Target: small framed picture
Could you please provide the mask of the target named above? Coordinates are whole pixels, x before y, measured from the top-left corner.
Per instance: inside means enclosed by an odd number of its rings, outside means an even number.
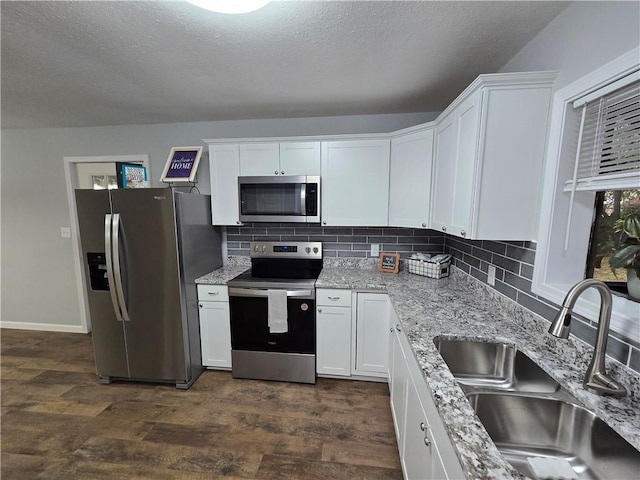
[[[398,273],[399,269],[400,261],[400,254],[398,253],[381,252],[379,256],[379,260],[378,271],[383,272]]]
[[[167,183],[176,182],[195,182],[196,174],[202,152],[202,146],[196,147],[176,147],[172,148],[164,168],[160,181]]]
[[[137,164],[116,162],[117,186],[119,188],[143,188],[148,187],[146,166],[145,168],[143,165]]]

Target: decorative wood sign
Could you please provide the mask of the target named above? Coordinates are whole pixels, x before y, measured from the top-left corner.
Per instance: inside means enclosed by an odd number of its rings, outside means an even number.
[[[165,183],[178,182],[194,182],[202,151],[202,147],[177,147],[172,149],[168,158],[160,180]]]
[[[383,272],[398,273],[399,269],[400,261],[400,253],[381,252],[379,256],[379,260],[378,271]]]

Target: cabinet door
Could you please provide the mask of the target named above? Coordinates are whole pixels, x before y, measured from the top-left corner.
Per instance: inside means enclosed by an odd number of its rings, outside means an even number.
[[[231,368],[231,346],[230,323],[229,302],[209,302],[201,301],[199,304],[199,313],[201,337],[202,357],[203,366],[225,368]]]
[[[223,144],[217,145],[209,144],[212,215],[212,223],[215,225],[235,225],[240,224],[239,219],[239,211],[238,180],[240,163],[239,156],[239,146],[236,144]]]
[[[456,108],[457,126],[457,152],[455,166],[451,223],[448,233],[463,237],[471,237],[472,217],[475,206],[474,201],[476,170],[478,155],[478,143],[480,128],[480,111],[482,92],[480,91],[463,102]]]
[[[391,335],[393,344],[392,352],[390,356],[390,402],[400,457],[403,458],[405,419],[405,408],[407,384],[409,376],[407,361],[395,330],[400,328],[399,323],[393,326],[394,331]]]
[[[450,224],[453,205],[453,195],[456,155],[457,153],[457,140],[455,116],[455,111],[448,115],[438,124],[436,132],[436,150],[432,197],[432,208],[431,225],[434,230],[440,230],[446,232]]]
[[[434,134],[434,128],[423,130],[391,139],[389,206],[389,226],[420,228],[430,228],[430,210],[431,180]]]
[[[356,325],[356,354],[355,358],[356,372],[365,374],[384,377],[387,375],[388,343],[387,329],[389,324],[389,307],[390,303],[388,295],[380,294],[358,293],[357,298]]]
[[[330,226],[386,226],[388,221],[389,168],[390,140],[359,140],[322,142],[321,169],[322,183],[322,224]]]
[[[316,362],[318,374],[322,374],[342,376],[351,376],[350,364],[351,360],[351,308],[347,307],[321,306],[317,307],[316,329],[317,337]]]
[[[320,176],[320,142],[282,142],[280,145],[280,174],[285,175]]]
[[[432,434],[415,385],[411,379],[407,383],[406,412],[404,450],[402,460],[404,467],[404,471],[407,479],[427,479],[444,478],[434,476],[434,464],[440,463],[436,447],[432,439]]]
[[[280,151],[279,147],[279,143],[256,143],[240,144],[240,175],[245,176],[267,176],[280,175],[279,160]]]

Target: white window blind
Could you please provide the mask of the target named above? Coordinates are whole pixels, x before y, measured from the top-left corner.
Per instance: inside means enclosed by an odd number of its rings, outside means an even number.
[[[582,105],[582,119],[573,178],[567,181],[564,191],[593,191],[617,189],[640,188],[640,79],[640,71],[619,81],[618,85],[605,87],[602,95],[598,96],[598,92],[591,93],[586,102],[575,102]]]

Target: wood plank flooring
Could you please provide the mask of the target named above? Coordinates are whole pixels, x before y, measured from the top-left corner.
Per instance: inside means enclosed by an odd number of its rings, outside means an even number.
[[[168,385],[129,383],[97,384],[90,335],[12,330],[3,329],[0,333],[1,347],[1,438],[1,480],[24,479],[289,479],[312,480],[353,479],[402,479],[389,405],[388,386],[382,383],[321,379],[314,385],[232,379],[229,372],[206,371],[187,392]]]

